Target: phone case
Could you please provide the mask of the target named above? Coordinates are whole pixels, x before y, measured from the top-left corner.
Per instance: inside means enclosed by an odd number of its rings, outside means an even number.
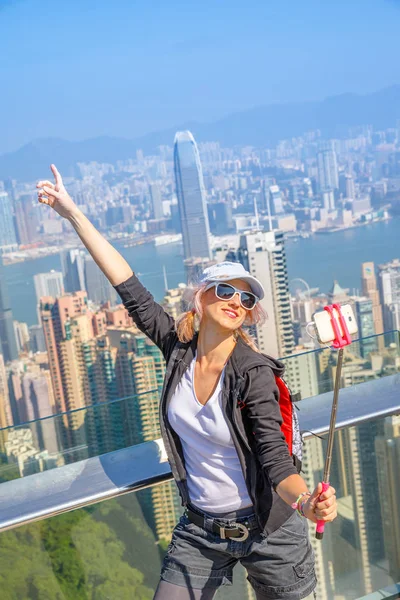
[[[325,310],[313,314],[313,319],[318,339],[322,343],[329,343],[335,340],[335,333],[332,324],[330,314]],[[346,323],[349,334],[353,335],[357,333],[358,329],[355,317],[351,305],[348,304],[341,306],[341,312]],[[343,337],[343,329],[340,323],[338,312],[334,307],[332,310],[337,322],[339,332]]]

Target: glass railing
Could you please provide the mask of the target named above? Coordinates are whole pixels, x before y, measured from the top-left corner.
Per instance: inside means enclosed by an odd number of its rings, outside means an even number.
[[[157,584],[163,555],[167,547],[173,527],[182,512],[171,481],[147,489],[5,532],[0,534],[0,575],[2,583],[2,598],[21,600],[41,599],[56,600],[94,599],[98,600],[151,599]],[[338,432],[335,445],[331,480],[337,491],[339,517],[326,527],[323,541],[315,541],[314,525],[310,525],[311,542],[315,551],[318,582],[317,594],[318,600],[338,600],[398,598],[396,585],[400,580],[400,509],[398,499],[400,484],[400,414],[343,429]],[[313,437],[305,445],[304,474],[311,488],[322,476],[325,440]],[[216,597],[220,600],[241,600],[254,598],[242,568],[238,565],[234,571],[234,586],[220,589]]]
[[[350,387],[358,384],[377,379],[400,372],[400,335],[398,331],[392,331],[379,335],[375,335],[359,339],[355,339],[351,345],[344,348],[341,387]],[[293,393],[298,394],[300,398],[306,398],[316,396],[323,393],[332,391],[335,379],[337,360],[337,352],[328,347],[309,351],[301,351],[297,354],[282,358],[286,368],[285,378]]]
[[[79,461],[160,437],[158,410],[160,388],[146,392],[84,407],[79,409],[10,427],[0,429],[0,483],[6,481]],[[351,346],[345,348],[342,383],[343,388],[397,373],[400,369],[400,344],[399,332],[395,331],[381,335],[355,340]],[[333,389],[337,354],[328,347],[292,355],[283,359],[286,367],[285,377],[293,392],[303,399],[316,396]]]
[[[161,437],[158,421],[159,388],[147,392],[103,403],[96,404],[79,409],[24,423],[16,426],[0,429],[0,483],[35,473],[62,466]]]

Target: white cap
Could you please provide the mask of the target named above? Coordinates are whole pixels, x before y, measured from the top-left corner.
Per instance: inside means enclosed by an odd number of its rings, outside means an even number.
[[[264,289],[260,282],[247,271],[245,269],[241,263],[237,262],[231,262],[225,261],[204,269],[201,279],[201,283],[228,281],[235,279],[240,279],[247,282],[250,286],[252,292],[261,300],[265,294]]]

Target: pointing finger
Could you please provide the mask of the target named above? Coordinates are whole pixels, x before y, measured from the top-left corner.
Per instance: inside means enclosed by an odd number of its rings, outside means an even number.
[[[50,167],[53,173],[57,185],[61,185],[62,183],[62,178],[55,165],[53,163]]]

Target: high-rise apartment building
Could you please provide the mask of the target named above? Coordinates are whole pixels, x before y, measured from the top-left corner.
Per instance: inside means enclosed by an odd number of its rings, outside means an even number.
[[[8,379],[5,366],[4,360],[2,355],[0,353],[0,428],[4,428],[10,426],[14,424],[11,410],[8,386]],[[4,436],[0,436],[0,452],[2,449],[2,442],[4,442]]]
[[[283,232],[277,231],[264,232],[259,231],[247,233],[241,236],[239,248],[237,254],[237,258],[249,272],[261,282],[265,290],[265,296],[261,303],[268,316],[265,325],[256,325],[256,334],[258,345],[261,351],[270,354],[275,357],[282,357],[293,352],[294,346],[294,337],[290,305],[290,298]]]
[[[176,133],[174,145],[174,163],[176,186],[179,207],[185,259],[202,258],[211,258],[209,234],[209,226],[206,202],[206,195],[201,164],[197,145],[190,131],[184,131]]]
[[[163,300],[162,305],[165,310],[169,314],[175,319],[183,312],[184,312],[186,307],[184,299],[186,284],[179,284],[177,288],[167,290]]]
[[[396,259],[386,264],[379,265],[378,270],[378,283],[383,313],[383,322],[385,331],[400,330],[400,260]]]
[[[68,348],[64,348],[61,352],[61,343],[67,339],[68,330],[66,325],[74,318],[87,312],[87,297],[86,292],[80,291],[73,294],[67,294],[56,299],[52,297],[43,297],[40,301],[40,310],[41,318],[49,361],[49,367],[52,380],[55,404],[57,412],[65,412],[74,408],[78,408],[82,403],[81,399],[77,397],[72,401],[71,393],[67,393],[66,386],[66,374],[68,369],[66,365],[68,358]],[[71,381],[69,386],[79,385]]]
[[[351,297],[354,303],[355,315],[358,327],[358,332],[357,337],[360,338],[359,344],[361,357],[366,358],[370,352],[375,352],[378,348],[377,338],[375,336],[375,332],[373,306],[372,300],[366,297],[357,297]]]
[[[58,452],[59,448],[57,433],[57,421],[54,419],[47,419],[41,422],[41,419],[54,415],[55,411],[54,400],[50,374],[47,370],[38,370],[34,372],[21,373],[21,384],[24,407],[27,421],[38,421],[31,425],[35,446],[42,451],[47,450],[49,454],[54,454]]]
[[[56,298],[62,296],[64,293],[64,280],[62,272],[51,270],[50,272],[44,273],[35,274],[33,278],[34,280],[35,291],[36,293],[37,304],[39,304],[42,297],[50,296]]]
[[[26,194],[21,196],[15,200],[14,206],[15,208],[15,219],[17,238],[18,243],[22,245],[27,245],[35,242],[38,238],[38,231],[39,221],[37,215],[37,209],[35,209],[31,195]]]
[[[15,246],[17,245],[16,233],[14,227],[12,203],[10,198],[7,192],[0,192],[0,248],[5,248]]]
[[[164,216],[162,199],[160,187],[159,183],[150,183],[149,188],[152,204],[153,210],[153,214],[155,219],[162,219]]]
[[[80,249],[75,249],[71,250],[68,250],[61,253],[62,271],[63,269],[64,283],[65,291],[69,293],[85,290],[85,261],[86,253]]]
[[[269,199],[270,203],[269,208],[272,215],[276,215],[284,213],[282,194],[278,185],[272,185],[269,189]]]
[[[5,362],[7,362],[18,358],[18,351],[16,341],[10,300],[9,298],[1,256],[0,257],[0,354],[3,355]]]
[[[30,349],[33,353],[42,352],[46,352],[46,346],[45,342],[43,329],[41,325],[34,325],[29,328],[30,345]]]
[[[322,203],[324,208],[328,211],[333,211],[335,208],[335,197],[333,189],[326,189],[322,191],[321,190]]]
[[[30,348],[29,344],[30,340],[29,329],[27,324],[23,322],[14,321],[14,331],[17,347],[18,354],[22,352],[29,352]]]
[[[375,438],[375,444],[381,509],[385,554],[389,563],[389,572],[394,581],[400,581],[400,505],[398,499],[400,484],[400,415],[384,418],[384,430]]]
[[[375,333],[378,335],[382,334],[384,330],[383,325],[383,320],[382,307],[380,301],[379,290],[377,285],[377,281],[375,273],[375,266],[373,262],[362,263],[362,294],[372,301],[373,313],[373,320]]]
[[[331,142],[321,143],[317,154],[317,163],[319,187],[320,191],[331,190],[335,190],[339,188],[339,179],[336,153]]]
[[[356,197],[356,191],[354,179],[350,174],[346,174],[348,175],[345,175],[345,197],[349,199],[353,199],[353,201]]]

